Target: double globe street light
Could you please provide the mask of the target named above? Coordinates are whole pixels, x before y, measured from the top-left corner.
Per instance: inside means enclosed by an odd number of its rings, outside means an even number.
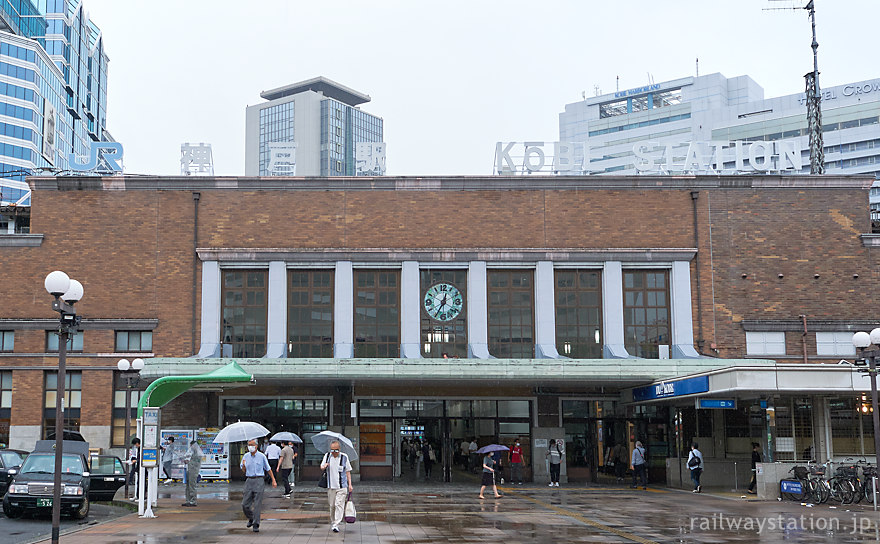
[[[126,381],[125,405],[125,431],[123,443],[128,449],[130,438],[131,406],[131,397],[132,387],[137,384],[139,377],[139,373],[145,366],[144,360],[140,358],[136,358],[130,362],[126,359],[120,359],[117,364],[117,368],[120,372],[120,377]],[[129,497],[129,487],[133,466],[131,463],[131,455],[127,454],[128,459],[126,459],[128,469],[126,473],[125,488],[125,498]]]
[[[852,342],[857,349],[859,356],[864,358],[867,363],[871,390],[871,402],[873,421],[873,432],[875,451],[875,465],[880,468],[880,409],[878,409],[877,368],[877,358],[880,357],[880,327],[873,329],[870,333],[864,332],[857,332],[853,335]]]
[[[52,523],[51,542],[55,544],[59,542],[60,528],[61,495],[62,489],[61,483],[64,429],[64,411],[67,345],[71,335],[75,334],[82,318],[76,315],[74,304],[81,299],[84,293],[83,286],[79,281],[70,279],[68,275],[61,271],[54,271],[47,275],[44,281],[44,286],[48,293],[53,296],[52,309],[59,314],[59,327],[56,333],[59,337],[58,352],[58,368],[56,390],[55,436],[55,462],[52,509]]]

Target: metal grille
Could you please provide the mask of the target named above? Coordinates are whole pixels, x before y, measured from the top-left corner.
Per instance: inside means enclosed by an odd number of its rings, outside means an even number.
[[[52,495],[54,488],[54,483],[28,483],[28,495]]]

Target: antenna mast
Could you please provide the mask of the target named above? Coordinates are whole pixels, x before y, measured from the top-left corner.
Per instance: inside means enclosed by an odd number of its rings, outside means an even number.
[[[813,72],[805,74],[806,86],[807,116],[808,121],[810,156],[810,174],[821,174],[825,173],[824,160],[824,151],[821,114],[821,96],[818,78],[819,74],[817,56],[818,43],[816,37],[814,0],[810,0],[803,9],[808,10],[812,28]]]

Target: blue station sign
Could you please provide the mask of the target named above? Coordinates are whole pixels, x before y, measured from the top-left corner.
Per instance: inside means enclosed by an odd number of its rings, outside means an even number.
[[[669,398],[708,392],[709,388],[709,379],[707,375],[697,377],[663,382],[633,389],[633,401],[639,401],[652,400],[665,398]]]
[[[698,398],[696,404],[696,408],[701,409],[736,409],[736,403],[735,399]]]
[[[803,487],[801,482],[797,480],[792,480],[784,479],[780,481],[780,492],[785,493],[796,495],[803,495]]]

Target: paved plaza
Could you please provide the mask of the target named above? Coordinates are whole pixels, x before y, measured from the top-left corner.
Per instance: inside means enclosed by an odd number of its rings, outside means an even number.
[[[476,484],[416,484],[364,483],[355,487],[355,499],[359,512],[357,524],[344,525],[340,534],[330,532],[325,491],[312,486],[299,486],[291,499],[283,499],[279,490],[267,488],[260,534],[250,532],[240,508],[241,487],[240,483],[201,485],[198,508],[182,508],[183,485],[162,486],[156,519],[141,519],[134,514],[65,534],[61,541],[67,544],[159,544],[185,542],[213,543],[262,541],[277,544],[340,542],[356,543],[435,542],[639,542],[714,543],[741,542],[877,542],[880,538],[877,513],[862,505],[831,507],[822,504],[814,507],[792,502],[758,501],[730,492],[711,491],[698,495],[685,490],[654,488],[633,490],[626,486],[586,486],[578,483],[551,489],[537,484],[500,488],[504,498],[479,500]]]

